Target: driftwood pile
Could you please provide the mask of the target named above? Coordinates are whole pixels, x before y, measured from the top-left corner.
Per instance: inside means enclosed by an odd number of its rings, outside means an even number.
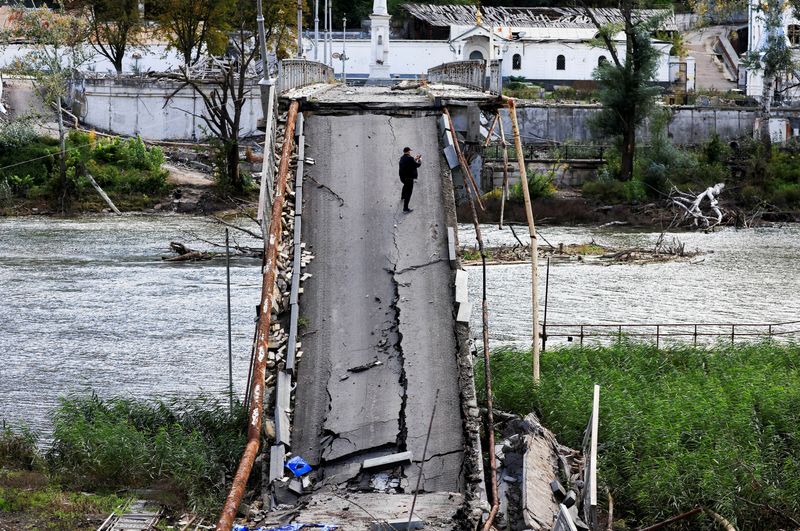
[[[687,251],[684,243],[674,236],[670,241],[666,241],[663,232],[653,248],[636,247],[617,249],[612,247],[601,245],[593,241],[583,244],[559,244],[549,248],[539,247],[539,257],[548,257],[554,260],[587,262],[608,265],[623,263],[644,264],[670,261],[693,258],[702,253],[698,251]],[[485,248],[487,255],[487,264],[491,265],[504,264],[527,263],[530,259],[530,246],[515,244]],[[459,251],[465,265],[475,265],[481,262],[479,251],[475,246],[462,246]]]

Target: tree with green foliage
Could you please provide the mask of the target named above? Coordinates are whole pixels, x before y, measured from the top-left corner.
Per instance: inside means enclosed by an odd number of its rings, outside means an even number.
[[[230,17],[237,0],[162,0],[154,14],[162,35],[167,41],[170,49],[177,50],[184,60],[184,64],[187,68],[197,62],[204,54],[219,55],[224,52],[228,41],[227,33],[230,27]]]
[[[623,22],[603,25],[598,21],[592,9],[584,6],[584,11],[599,30],[598,45],[608,48],[612,60],[600,64],[593,73],[599,87],[598,98],[604,107],[596,116],[593,125],[600,134],[619,138],[621,158],[620,180],[627,181],[633,177],[637,127],[644,121],[654,107],[656,97],[660,92],[660,88],[654,84],[660,52],[652,45],[651,35],[658,27],[659,20],[635,17],[636,0],[623,0],[618,8]],[[625,56],[621,57],[616,36],[620,32],[624,34]]]
[[[128,46],[140,44],[140,33],[143,22],[140,17],[138,6],[138,0],[65,0],[65,6],[70,9],[80,10],[83,14],[91,36],[89,42],[94,49],[112,63],[118,75],[122,73],[123,60]]]
[[[66,132],[63,121],[62,99],[66,93],[68,83],[74,70],[89,58],[84,47],[87,36],[87,29],[83,20],[68,13],[62,9],[56,10],[45,8],[18,8],[12,11],[10,29],[0,34],[0,41],[17,40],[26,42],[30,50],[25,57],[11,65],[8,70],[19,74],[32,76],[46,102],[52,104],[56,112],[59,132],[59,184],[60,210],[64,212],[67,206],[68,184],[66,162]]]

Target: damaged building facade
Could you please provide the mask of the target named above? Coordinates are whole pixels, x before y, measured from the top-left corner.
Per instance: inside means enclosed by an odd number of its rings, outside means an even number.
[[[440,64],[464,60],[502,60],[503,78],[520,77],[549,88],[560,85],[581,87],[593,84],[592,74],[598,64],[610,59],[608,50],[593,44],[598,29],[582,9],[574,8],[541,8],[481,7],[461,5],[403,4],[409,16],[401,28],[393,24],[392,41],[387,53],[392,77],[413,78]],[[349,37],[345,42],[334,41],[333,51],[337,59],[327,58],[339,77],[345,68],[348,80],[367,79],[373,59],[374,40],[363,38],[353,39]],[[681,59],[670,57],[671,43],[654,39],[653,43],[660,55],[656,81],[667,86],[679,70],[675,66]],[[641,10],[636,13],[639,18],[659,17],[663,19],[661,30],[667,33],[677,30],[672,12],[662,10]],[[593,9],[593,15],[603,25],[622,20],[617,9]],[[625,56],[624,35],[618,34],[616,38],[621,58]],[[314,57],[313,40],[306,40],[305,57]],[[340,60],[343,50],[347,60]]]

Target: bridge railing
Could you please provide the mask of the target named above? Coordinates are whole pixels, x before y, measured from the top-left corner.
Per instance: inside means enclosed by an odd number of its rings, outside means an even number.
[[[434,67],[428,70],[427,78],[429,82],[438,83],[446,83],[465,87],[480,91],[484,91],[486,66],[485,62],[480,60],[468,60],[447,63]]]
[[[313,84],[330,82],[333,78],[334,73],[332,67],[319,62],[300,59],[287,59],[280,62],[278,77],[278,92],[282,94],[290,90]]]

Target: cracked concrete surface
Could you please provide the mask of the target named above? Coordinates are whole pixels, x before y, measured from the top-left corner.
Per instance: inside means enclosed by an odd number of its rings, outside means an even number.
[[[459,393],[457,349],[454,331],[451,273],[448,260],[438,137],[435,116],[409,117],[365,114],[334,116],[306,115],[307,154],[317,162],[306,170],[307,178],[317,184],[305,189],[303,240],[314,255],[300,308],[315,332],[302,339],[305,354],[299,370],[292,451],[318,468],[318,479],[342,485],[355,477],[362,460],[410,449],[415,461],[403,471],[412,487],[416,482],[436,389],[440,391],[422,482],[424,491],[461,491],[464,483],[462,468],[464,439]],[[397,162],[406,144],[424,156],[411,202],[414,213],[402,214]]]

